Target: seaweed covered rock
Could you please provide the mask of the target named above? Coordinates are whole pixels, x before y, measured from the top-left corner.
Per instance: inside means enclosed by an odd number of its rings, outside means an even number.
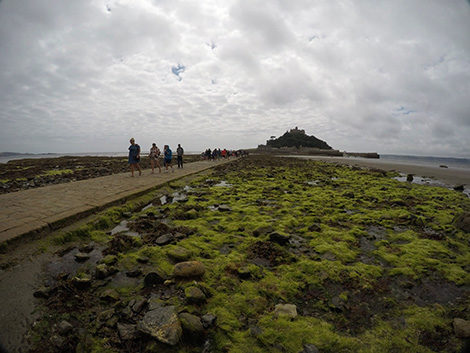
[[[179,314],[179,318],[181,322],[183,330],[190,335],[194,337],[195,336],[196,337],[204,333],[204,327],[199,317],[186,312]]]
[[[173,248],[168,250],[167,253],[168,257],[174,261],[177,262],[189,260],[191,256],[191,252],[185,248],[180,246],[176,246]]]
[[[187,262],[182,262],[175,265],[173,272],[173,275],[176,277],[189,278],[194,277],[198,277],[202,276],[205,272],[205,268],[203,264],[201,262],[197,261],[185,261]]]
[[[137,325],[138,330],[155,338],[161,342],[174,346],[179,342],[182,336],[182,328],[180,320],[178,318],[176,310],[174,306],[163,307],[157,308],[146,313],[141,321]]]
[[[202,291],[198,288],[194,286],[190,286],[185,289],[185,294],[186,300],[190,303],[198,304],[203,303],[206,299],[206,297]]]

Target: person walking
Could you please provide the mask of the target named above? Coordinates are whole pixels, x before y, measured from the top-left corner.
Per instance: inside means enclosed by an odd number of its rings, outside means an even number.
[[[169,146],[167,145],[165,145],[164,148],[164,164],[166,171],[168,171],[168,167],[169,165],[172,170],[173,171],[171,162],[172,160],[172,152]]]
[[[180,146],[182,145],[178,144],[177,153],[177,158],[178,168],[183,168],[183,159],[184,149]]]
[[[129,149],[128,164],[130,165],[131,173],[131,177],[134,177],[134,169],[137,169],[139,172],[139,177],[142,173],[139,163],[140,163],[140,147],[139,145],[135,143],[135,139],[131,137],[130,142],[131,144],[128,149]]]
[[[152,172],[151,172],[153,175],[154,171],[155,165],[158,167],[159,171],[160,174],[161,172],[161,168],[159,160],[159,157],[161,153],[159,149],[156,144],[157,143],[153,143],[151,148],[150,151],[149,156],[151,164]]]

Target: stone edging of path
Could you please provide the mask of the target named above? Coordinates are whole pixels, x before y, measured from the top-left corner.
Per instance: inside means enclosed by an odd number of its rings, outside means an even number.
[[[130,173],[123,173],[69,183],[48,186],[41,188],[0,195],[0,246],[11,246],[19,241],[32,238],[37,238],[67,226],[93,214],[115,205],[122,204],[159,188],[170,182],[235,160],[235,159],[214,162],[208,161],[193,162],[185,165],[185,169],[181,170],[175,169],[176,173],[161,174],[162,178],[157,179],[159,174],[150,175],[147,169],[146,174],[141,177],[130,178]],[[87,192],[93,194],[93,190],[89,190],[82,196],[79,188],[94,187],[97,193],[109,187],[109,192],[102,200],[92,200],[86,197]],[[52,214],[46,210],[49,203],[57,203],[62,212]],[[22,204],[27,204],[30,195],[35,196],[37,205],[32,205],[29,210],[23,210]],[[75,193],[75,199],[69,201],[68,192]],[[70,206],[64,204],[68,202],[76,203]],[[135,186],[128,181],[137,182]],[[112,192],[114,187],[118,192]],[[60,207],[61,202],[65,207]],[[128,188],[123,190],[123,186]],[[19,201],[14,199],[24,199]],[[18,213],[23,213],[19,217]],[[49,196],[55,193],[53,197]],[[15,206],[17,210],[15,215]]]

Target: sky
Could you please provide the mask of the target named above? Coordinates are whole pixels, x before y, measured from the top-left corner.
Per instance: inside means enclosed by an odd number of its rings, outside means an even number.
[[[399,154],[470,157],[470,2],[466,0],[208,0],[0,0],[0,151],[31,152],[127,152],[130,136],[145,150],[155,141],[159,146],[180,144],[188,151],[199,151],[208,147],[251,148],[296,126],[339,150]]]

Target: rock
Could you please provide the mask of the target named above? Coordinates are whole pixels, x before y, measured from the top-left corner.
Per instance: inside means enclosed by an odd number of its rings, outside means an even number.
[[[260,337],[263,332],[262,328],[261,328],[258,326],[253,326],[251,327],[250,328],[250,335],[254,337]]]
[[[136,258],[137,262],[144,264],[148,263],[151,260],[147,257],[143,256],[140,256]]]
[[[65,343],[66,339],[57,335],[52,335],[50,339],[50,342],[57,348],[62,349],[65,345]]]
[[[237,270],[238,276],[242,279],[248,279],[252,276],[251,271],[249,267],[243,266],[245,267],[242,267]]]
[[[465,186],[463,185],[458,185],[453,188],[455,191],[463,192],[465,188]]]
[[[95,277],[98,279],[103,279],[119,271],[114,267],[110,266],[108,266],[105,264],[98,264],[95,270]]]
[[[90,287],[91,285],[91,279],[89,276],[81,277],[77,277],[77,276],[72,279],[72,284],[78,289],[85,289]]]
[[[183,330],[191,335],[195,335],[197,336],[203,333],[204,331],[204,327],[199,317],[191,314],[189,313],[184,312],[184,313],[179,314],[179,319],[180,319]]]
[[[79,248],[79,251],[83,253],[90,253],[93,249],[94,251],[95,244],[94,242],[90,242],[90,243],[86,245]]]
[[[196,209],[193,208],[189,210],[185,213],[185,219],[196,219],[198,217],[198,213]]]
[[[136,334],[136,329],[135,325],[129,324],[118,323],[117,326],[118,332],[121,339],[122,340],[130,340],[135,338]]]
[[[177,246],[173,248],[168,250],[167,252],[168,258],[169,256],[172,260],[181,262],[182,261],[187,261],[191,256],[191,252],[185,248],[180,246]]]
[[[319,351],[317,347],[315,345],[311,344],[306,344],[303,346],[303,350],[300,352],[298,353],[319,353]]]
[[[142,311],[147,304],[147,300],[144,298],[140,298],[135,301],[131,307],[132,311],[138,314],[139,313]]]
[[[182,336],[182,327],[178,317],[174,306],[168,306],[166,307],[161,307],[151,311],[148,311],[143,318],[137,325],[138,330],[151,336],[164,343],[174,346],[179,342]]]
[[[185,261],[187,262],[182,262],[177,264],[174,266],[173,275],[176,277],[183,277],[187,278],[194,277],[198,277],[202,276],[205,272],[205,268],[203,264],[201,262],[197,261]]]
[[[110,320],[114,315],[115,314],[115,310],[113,309],[114,308],[110,309],[100,312],[97,317],[98,322],[102,323]]]
[[[446,165],[440,165],[440,168],[448,168],[448,166]]]
[[[456,337],[461,338],[470,338],[470,321],[458,318],[454,318],[453,322],[453,326]]]
[[[215,323],[217,318],[214,314],[208,313],[201,317],[201,320],[204,327],[207,328],[213,326]]]
[[[142,274],[142,270],[140,269],[134,269],[136,270],[131,270],[126,272],[126,276],[133,278],[138,277]]]
[[[73,325],[68,322],[69,321],[63,320],[58,324],[58,331],[61,336],[62,336],[66,335],[74,329]]]
[[[224,212],[230,212],[233,210],[227,205],[222,204],[224,205],[219,205],[218,208],[219,211]]]
[[[100,299],[110,302],[114,302],[118,301],[120,296],[116,289],[107,289],[100,295]]]
[[[49,298],[51,289],[49,287],[45,287],[43,286],[36,290],[33,294],[33,296],[37,298],[41,298],[45,299]]]
[[[117,263],[117,257],[114,255],[108,255],[104,257],[101,262],[107,265],[113,265]]]
[[[188,303],[192,303],[199,304],[205,302],[206,298],[206,297],[202,291],[199,288],[192,286],[185,288],[185,296]]]
[[[173,237],[171,233],[167,233],[167,234],[162,235],[158,237],[155,241],[156,244],[162,246],[168,244],[173,241]]]
[[[308,229],[311,232],[320,232],[322,229],[320,225],[317,224],[313,224],[309,226]]]
[[[406,178],[407,182],[412,182],[414,178],[413,174],[407,174],[407,177]]]
[[[292,304],[277,304],[275,307],[274,314],[278,316],[287,316],[287,317],[292,319],[296,317],[297,315],[297,310],[296,305]]]
[[[289,241],[291,237],[289,236],[283,235],[276,232],[273,232],[269,234],[269,239],[270,241],[278,244],[283,246],[284,245],[288,244]]]
[[[257,237],[263,235],[273,232],[275,230],[271,227],[273,226],[263,226],[258,228],[253,231],[253,236]]]
[[[456,219],[455,223],[456,227],[467,233],[470,233],[470,212],[468,212],[461,215]]]
[[[87,261],[90,257],[90,255],[86,253],[78,252],[79,253],[75,254],[75,260],[78,262],[83,262]]]
[[[100,264],[96,266],[95,273],[95,277],[98,279],[103,279],[107,277],[108,275],[108,266],[105,264]]]
[[[147,274],[144,279],[144,287],[152,287],[159,284],[163,284],[165,280],[164,276],[163,276],[157,272],[151,272]]]

